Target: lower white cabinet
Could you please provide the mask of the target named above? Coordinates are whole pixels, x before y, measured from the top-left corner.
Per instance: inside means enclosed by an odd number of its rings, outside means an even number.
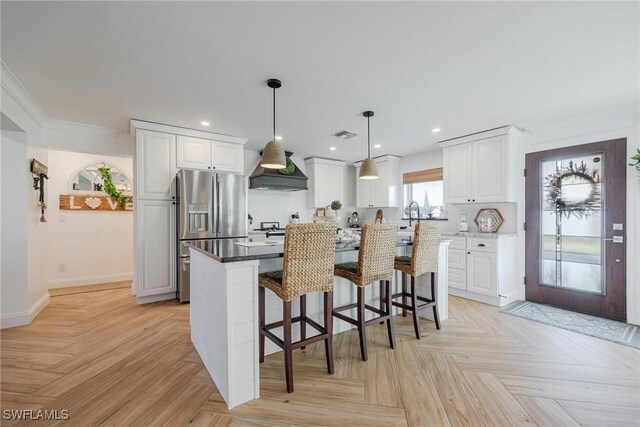
[[[516,235],[487,235],[467,233],[457,233],[453,236],[446,236],[452,239],[449,252],[448,278],[449,294],[475,300],[494,305],[502,306],[517,300],[517,277],[516,266],[513,258],[516,248]]]
[[[176,292],[176,283],[175,262],[176,256],[175,237],[176,231],[175,202],[158,200],[137,200],[135,205],[136,225],[136,248],[135,279],[137,287],[137,298]]]

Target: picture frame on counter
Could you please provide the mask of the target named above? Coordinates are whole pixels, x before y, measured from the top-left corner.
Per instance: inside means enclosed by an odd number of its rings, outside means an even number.
[[[318,217],[325,217],[326,215],[326,208],[316,208],[315,212],[315,216]]]

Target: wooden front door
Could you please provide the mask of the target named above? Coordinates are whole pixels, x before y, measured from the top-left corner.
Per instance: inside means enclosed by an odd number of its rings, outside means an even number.
[[[618,139],[526,154],[526,195],[525,210],[526,300],[552,305],[603,317],[626,320],[626,261],[625,257],[626,237],[626,139]]]

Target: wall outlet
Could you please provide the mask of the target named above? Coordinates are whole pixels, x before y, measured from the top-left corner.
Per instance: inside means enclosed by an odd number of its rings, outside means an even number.
[[[65,272],[66,270],[66,264],[58,264],[58,272]]]

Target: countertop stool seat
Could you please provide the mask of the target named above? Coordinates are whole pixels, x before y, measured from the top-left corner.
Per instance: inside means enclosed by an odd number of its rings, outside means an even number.
[[[332,338],[333,330],[332,308],[333,304],[333,272],[335,256],[335,244],[336,226],[332,224],[299,224],[288,225],[285,232],[283,270],[259,274],[259,331],[260,363],[264,363],[265,336],[284,350],[286,385],[287,390],[290,394],[294,390],[293,381],[292,351],[318,341],[324,340],[325,346],[327,369],[330,374],[334,373]],[[324,292],[324,327],[306,316],[306,294],[313,292]],[[283,320],[267,324],[265,322],[265,289],[269,289],[283,301]],[[300,322],[300,340],[292,343],[292,323]],[[296,298],[300,298],[300,316],[292,317],[291,302]],[[306,327],[307,323],[320,333],[307,339],[306,335]],[[283,340],[275,335],[271,330],[279,327],[283,327]]]
[[[417,339],[421,339],[418,311],[432,306],[436,328],[440,330],[440,324],[436,302],[437,300],[435,281],[435,274],[438,269],[438,260],[440,237],[440,232],[438,228],[420,223],[415,226],[412,257],[395,257],[394,268],[402,273],[402,292],[393,294],[391,299],[395,300],[401,298],[401,302],[393,301],[392,305],[402,308],[402,314],[405,318],[408,310],[412,311],[415,335]],[[415,281],[416,277],[430,272],[431,299],[417,294]],[[411,293],[407,288],[407,276],[411,276]]]
[[[396,246],[397,226],[392,224],[368,224],[363,227],[358,262],[353,262],[335,265],[334,275],[347,279],[357,286],[357,302],[334,308],[332,316],[356,326],[359,332],[361,356],[364,361],[368,360],[366,341],[366,327],[386,320],[390,347],[394,348],[395,344],[391,306],[391,299],[382,297],[390,294],[390,280],[392,279]],[[381,295],[381,307],[378,308],[365,304],[365,287],[375,281],[380,281]],[[357,312],[356,319],[349,317],[341,312],[355,308]],[[372,312],[378,316],[365,321],[365,309]]]

